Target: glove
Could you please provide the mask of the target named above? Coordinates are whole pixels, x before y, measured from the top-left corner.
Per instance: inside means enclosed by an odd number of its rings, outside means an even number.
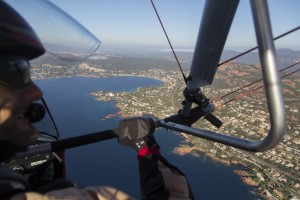
[[[129,146],[137,151],[145,147],[149,147],[158,146],[153,135],[153,133],[155,130],[155,124],[152,118],[147,118],[136,117],[138,118],[134,118],[126,119],[122,120],[119,125],[119,128],[121,132],[119,135],[119,140],[118,138],[119,143],[125,146]]]

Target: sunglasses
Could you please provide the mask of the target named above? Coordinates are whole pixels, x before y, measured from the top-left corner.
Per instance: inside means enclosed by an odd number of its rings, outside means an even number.
[[[30,65],[29,61],[25,58],[20,56],[0,56],[0,84],[16,88],[20,88],[25,86],[29,84],[30,82]]]

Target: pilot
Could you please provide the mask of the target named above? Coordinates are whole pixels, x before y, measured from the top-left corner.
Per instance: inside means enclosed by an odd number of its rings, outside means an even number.
[[[25,149],[29,146],[35,144],[38,136],[38,132],[31,124],[29,119],[25,114],[32,103],[42,98],[43,94],[41,90],[30,78],[30,65],[29,60],[36,58],[45,53],[44,48],[34,31],[24,19],[4,1],[0,1],[0,157],[1,163],[10,158],[17,152]],[[133,148],[138,154],[140,181],[142,199],[194,199],[185,175],[178,169],[161,156],[159,146],[155,140],[153,133],[155,129],[154,121],[152,119],[140,118],[122,119],[119,127],[121,131],[118,140],[120,144]],[[3,165],[0,165],[0,199],[44,199],[42,200],[53,199],[134,199],[123,192],[112,187],[94,186],[79,188],[72,183],[66,180],[64,183],[53,180],[52,186],[46,190],[32,185],[31,182]],[[57,183],[58,187],[53,187]]]

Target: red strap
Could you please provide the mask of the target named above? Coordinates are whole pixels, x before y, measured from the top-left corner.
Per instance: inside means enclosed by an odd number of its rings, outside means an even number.
[[[143,157],[149,155],[149,154],[152,155],[156,154],[160,154],[160,149],[157,147],[143,147],[143,148],[139,150],[138,155],[139,156]]]

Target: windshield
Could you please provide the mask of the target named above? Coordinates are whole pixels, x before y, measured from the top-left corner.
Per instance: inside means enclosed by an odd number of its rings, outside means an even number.
[[[41,40],[47,52],[48,53],[61,58],[65,60],[74,61],[80,61],[88,57],[98,49],[100,45],[100,41],[91,33],[74,19],[69,15],[59,8],[50,2],[46,0],[41,1],[33,0],[22,1],[14,0],[5,1],[24,17],[26,21],[30,24],[37,34]]]

